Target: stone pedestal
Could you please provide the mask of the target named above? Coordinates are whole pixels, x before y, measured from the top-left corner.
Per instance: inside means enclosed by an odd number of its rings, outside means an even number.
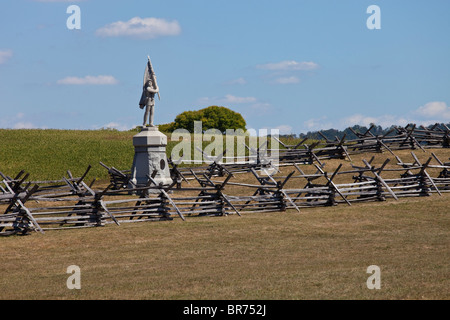
[[[131,173],[131,182],[138,186],[146,186],[149,180],[147,175],[151,176],[154,170],[158,171],[154,179],[158,184],[169,185],[173,182],[172,181],[166,154],[167,136],[160,132],[156,126],[154,127],[143,127],[141,131],[133,137],[133,144],[135,149],[135,153]]]

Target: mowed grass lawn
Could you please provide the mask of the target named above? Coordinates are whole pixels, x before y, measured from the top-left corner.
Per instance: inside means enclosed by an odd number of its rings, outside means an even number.
[[[450,223],[449,215],[450,193],[440,197],[435,193],[430,197],[390,199],[384,202],[355,203],[351,207],[344,204],[332,207],[302,209],[300,214],[295,211],[233,215],[225,217],[200,217],[161,222],[128,223],[88,229],[48,231],[44,234],[34,233],[28,236],[0,237],[0,299],[161,299],[165,300],[188,299],[266,299],[270,300],[293,299],[449,299]],[[98,160],[121,169],[130,167],[133,158],[132,132],[96,131],[53,132],[45,130],[0,130],[2,153],[0,160],[0,171],[13,176],[20,168],[30,172],[31,178],[39,180],[61,178],[69,168],[74,175],[81,175],[88,164],[93,164],[92,176],[105,174],[105,169],[98,165]],[[69,276],[66,272],[70,265],[79,265],[81,272],[81,290],[69,290],[65,284]],[[381,290],[367,289],[367,267],[377,265],[381,270]],[[448,161],[449,150],[435,150],[441,160]],[[412,162],[408,150],[398,153],[404,162]],[[326,161],[326,169],[332,171],[341,161]],[[386,157],[392,158],[390,154],[376,155],[375,163],[380,165]],[[361,158],[370,159],[371,155],[352,156],[354,163],[361,165]],[[254,178],[237,175],[235,180],[255,183]],[[431,155],[416,151],[422,162]],[[228,185],[226,192],[231,194],[240,190]]]
[[[98,178],[103,179],[108,177],[108,171],[100,165],[100,161],[109,166],[113,166],[121,170],[131,169],[134,153],[132,138],[136,132],[129,131],[125,132],[110,130],[42,130],[38,129],[22,130],[16,130],[0,129],[0,172],[10,176],[15,176],[21,169],[30,174],[29,179],[36,180],[58,180],[67,175],[68,169],[77,177],[81,176],[90,164],[92,168],[89,173],[88,179]]]
[[[450,193],[442,197],[402,199],[345,206],[303,209],[301,214],[294,211],[261,214],[255,213],[238,216],[189,218],[185,221],[149,222],[78,230],[48,231],[44,234],[0,238],[0,299],[241,299],[449,299],[449,237],[450,223],[448,212]],[[81,290],[69,290],[65,284],[69,276],[66,272],[69,265],[78,265],[81,271]],[[369,290],[366,285],[369,265],[378,265],[381,271],[381,289]]]

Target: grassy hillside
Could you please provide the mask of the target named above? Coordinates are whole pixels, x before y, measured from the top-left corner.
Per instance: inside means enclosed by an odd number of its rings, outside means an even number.
[[[126,170],[131,169],[134,153],[132,138],[138,131],[94,130],[44,130],[38,129],[16,130],[0,129],[0,171],[7,175],[13,176],[23,169],[30,174],[30,180],[54,180],[61,179],[69,169],[75,177],[82,175],[88,166],[92,166],[87,179],[97,178],[102,179],[108,179],[107,170],[100,165],[100,161],[107,165],[112,166],[120,170]],[[181,141],[170,141],[171,134],[167,134],[168,138],[167,155],[170,156],[173,147]],[[300,139],[290,139],[285,142],[291,144]],[[192,143],[190,154],[194,155],[194,144]],[[211,143],[210,141],[203,141],[204,147]]]
[[[73,130],[2,130],[0,132],[0,172],[12,176],[23,170],[30,173],[30,179],[39,180],[61,179],[69,169],[76,176],[83,174],[89,164],[93,166],[89,176],[107,178],[107,171],[99,164],[99,160],[108,165],[120,168],[131,168],[134,152],[132,142],[133,132],[122,132],[110,130],[81,131]]]

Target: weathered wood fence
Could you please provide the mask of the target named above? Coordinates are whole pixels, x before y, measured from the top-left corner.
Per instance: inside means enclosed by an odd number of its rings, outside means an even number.
[[[284,177],[270,166],[258,166],[250,165],[245,169],[252,174],[254,182],[249,181],[241,182],[236,181],[234,172],[218,161],[214,161],[201,172],[190,167],[189,172],[190,181],[186,177],[188,172],[179,169],[176,163],[170,161],[173,184],[165,187],[158,186],[150,175],[148,185],[143,187],[129,186],[129,173],[102,164],[108,171],[111,178],[108,186],[100,189],[94,188],[95,180],[89,183],[84,182],[91,166],[79,177],[73,177],[71,172],[67,170],[67,177],[57,181],[27,181],[29,175],[22,171],[12,178],[0,172],[0,219],[0,235],[25,234],[32,232],[44,232],[48,230],[99,227],[111,224],[169,220],[205,216],[221,216],[257,212],[282,212],[288,209],[294,209],[300,212],[304,208],[320,206],[351,205],[355,202],[397,200],[402,197],[417,197],[450,192],[450,162],[441,161],[434,153],[422,163],[415,154],[411,152],[413,161],[408,164],[395,155],[396,163],[392,164],[391,159],[386,159],[378,168],[374,164],[374,157],[358,166],[352,164],[350,170],[342,171],[343,163],[331,172],[325,171],[325,163],[319,160],[312,164],[292,162],[287,168],[293,169]],[[313,173],[305,173],[306,168],[313,169]],[[238,189],[238,192],[227,193],[229,186],[232,191]]]

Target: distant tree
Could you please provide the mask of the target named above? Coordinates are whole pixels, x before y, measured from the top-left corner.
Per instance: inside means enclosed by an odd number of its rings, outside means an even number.
[[[201,121],[201,115],[197,112],[199,111],[186,111],[176,116],[172,126],[172,131],[181,128],[186,129],[191,132],[194,132],[194,121]]]
[[[171,123],[165,124],[159,124],[158,126],[158,130],[162,132],[171,132],[173,131],[173,127],[174,123],[172,121]]]
[[[221,106],[211,106],[206,108],[195,111],[186,111],[176,116],[171,129],[172,131],[180,128],[186,129],[192,133],[194,130],[194,121],[202,121],[202,128],[204,131],[210,129],[217,129],[224,133],[228,129],[241,129],[246,130],[246,122],[241,114]]]

